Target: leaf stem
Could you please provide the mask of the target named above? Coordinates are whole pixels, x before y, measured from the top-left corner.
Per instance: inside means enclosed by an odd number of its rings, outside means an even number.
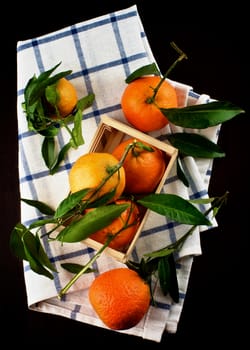
[[[65,126],[65,128],[69,134],[72,139],[73,139],[75,145],[76,143],[76,142],[74,138],[74,136],[72,132],[67,123],[65,123],[62,119],[61,123],[64,128]]]
[[[180,251],[184,243],[188,236],[190,236],[198,225],[193,225],[184,235],[175,242],[165,247],[160,249],[158,252],[165,250],[172,253],[176,251]],[[205,211],[204,215],[207,216],[211,211],[215,211],[217,213],[221,207],[226,201],[230,192],[226,191],[225,194],[220,197],[215,197],[211,203],[211,204],[210,208],[206,211]],[[157,251],[155,252],[152,252],[144,255],[149,257],[149,260]]]
[[[106,248],[109,245],[110,241],[114,238],[111,236],[110,235],[107,239],[107,240],[105,243],[97,252],[79,272],[68,282],[64,288],[62,288],[58,294],[58,298],[61,299],[62,297],[71,287],[91,266],[101,255],[102,253]]]
[[[212,202],[210,208],[206,211],[205,211],[204,215],[207,216],[210,212],[215,210],[215,208],[217,212],[227,199],[229,193],[227,190],[224,195],[220,197],[216,197]],[[190,230],[188,230],[186,234],[185,234],[177,241],[172,245],[175,249],[176,250],[180,250],[184,243],[187,237],[192,234],[195,229],[197,226],[198,225],[194,225]]]
[[[93,192],[90,197],[89,200],[90,201],[96,194],[115,173],[122,167],[127,155],[132,148],[132,151],[135,147],[137,142],[135,139],[133,142],[128,145],[127,146],[119,162],[115,165],[109,168],[109,170],[108,174],[100,183]]]

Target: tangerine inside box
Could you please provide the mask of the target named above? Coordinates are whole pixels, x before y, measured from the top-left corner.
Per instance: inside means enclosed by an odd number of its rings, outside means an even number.
[[[154,193],[159,193],[161,190],[176,159],[178,152],[178,150],[170,145],[142,132],[135,129],[121,122],[107,116],[108,115],[103,115],[89,148],[89,152],[104,152],[111,153],[117,145],[127,138],[132,137],[141,141],[143,141],[165,152],[168,160],[169,160],[167,164],[166,169]],[[139,227],[135,235],[126,252],[124,253],[108,247],[103,251],[122,263],[126,262],[133,249],[145,223],[149,210],[146,210],[144,214]],[[93,249],[98,250],[104,245],[90,238],[87,238],[82,242]]]

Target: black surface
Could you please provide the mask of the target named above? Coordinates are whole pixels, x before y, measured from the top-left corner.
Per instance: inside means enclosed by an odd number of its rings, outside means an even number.
[[[167,349],[180,346],[198,348],[211,345],[240,344],[247,335],[243,321],[248,296],[245,284],[248,277],[246,273],[249,228],[247,226],[249,211],[249,178],[247,170],[249,159],[249,89],[247,85],[249,77],[248,28],[247,10],[238,2],[223,8],[202,3],[197,6],[188,2],[185,7],[177,2],[174,8],[170,3],[162,1],[95,1],[88,2],[55,4],[35,3],[31,6],[24,3],[8,6],[2,14],[2,22],[6,18],[5,24],[1,23],[1,138],[1,179],[0,183],[1,207],[1,261],[0,314],[2,319],[1,340],[6,338],[10,347],[13,343],[31,348],[44,344],[62,345],[81,348],[100,345],[106,347],[116,348],[120,346],[148,346],[153,349]],[[163,73],[169,66],[169,42],[173,40],[187,53],[189,59],[177,66],[172,75],[172,79],[191,85],[198,93],[205,93],[216,99],[232,101],[247,112],[223,124],[218,142],[226,153],[226,157],[215,161],[209,190],[211,196],[223,194],[227,189],[230,193],[228,203],[217,215],[219,227],[201,235],[201,241],[203,254],[195,259],[193,266],[187,295],[179,324],[177,333],[173,335],[165,334],[160,344],[132,336],[122,335],[61,317],[34,312],[27,309],[26,295],[21,264],[11,254],[8,246],[10,231],[19,219],[19,198],[17,154],[16,75],[16,41],[39,36],[72,24],[133,5],[136,3],[153,52]]]

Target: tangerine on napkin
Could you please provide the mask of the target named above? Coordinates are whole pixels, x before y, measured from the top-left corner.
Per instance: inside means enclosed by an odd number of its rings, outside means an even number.
[[[55,208],[68,195],[68,172],[71,166],[78,157],[87,151],[99,123],[101,114],[107,114],[111,117],[126,123],[120,105],[121,95],[126,85],[125,78],[137,68],[155,61],[148,42],[136,5],[79,23],[42,36],[17,42],[18,103],[19,171],[20,197],[42,201]],[[61,61],[60,71],[72,70],[69,80],[75,85],[80,98],[93,91],[96,97],[92,106],[85,111],[82,126],[85,143],[76,150],[70,151],[67,158],[55,175],[49,175],[45,167],[40,153],[42,138],[37,134],[28,131],[26,120],[22,107],[24,88],[31,77],[51,68]],[[43,239],[45,250],[58,271],[53,280],[34,273],[27,263],[23,263],[28,307],[32,310],[58,315],[100,327],[105,328],[90,306],[88,299],[88,289],[95,276],[92,272],[82,276],[72,287],[62,300],[57,299],[58,293],[73,276],[62,268],[60,263],[71,262],[85,264],[94,253],[92,249],[81,243],[70,243],[62,245],[57,242],[49,242]],[[160,342],[164,330],[172,333],[176,333],[184,301],[194,256],[202,254],[199,237],[200,232],[206,228],[200,227],[188,238],[178,256],[177,273],[179,285],[180,301],[177,305],[168,297],[163,297],[158,284],[155,285],[154,297],[160,306],[156,307],[150,306],[149,311],[137,326],[121,332]],[[177,179],[175,166],[172,170],[164,186],[163,191],[180,195],[186,198],[207,197],[212,164],[211,160],[196,160],[187,156],[185,160],[186,171],[191,181],[191,188],[187,188]],[[178,225],[155,213],[150,213],[131,257],[137,259],[146,251],[151,251],[171,242],[184,233],[186,229],[184,225]],[[172,81],[177,90],[179,107],[197,103],[207,103],[209,96],[196,94],[190,86]],[[106,270],[124,265],[103,253],[94,265],[99,274]],[[34,208],[21,202],[21,220],[24,226],[39,218],[40,213]],[[212,140],[217,141],[219,127],[212,127],[201,132]],[[156,137],[172,131],[168,125],[159,132],[151,133]],[[58,141],[62,145],[67,141],[67,135],[62,131]]]

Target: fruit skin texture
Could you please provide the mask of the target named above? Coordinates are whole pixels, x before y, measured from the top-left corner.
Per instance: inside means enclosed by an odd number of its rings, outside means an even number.
[[[59,111],[61,117],[65,117],[72,113],[77,103],[78,99],[77,92],[74,86],[70,81],[65,78],[60,78],[57,83],[56,88],[59,98],[59,99],[56,105]]]
[[[115,195],[113,196],[111,201],[114,201],[120,197],[124,190],[125,186],[125,172],[123,166],[111,176],[97,193],[93,195],[93,192],[100,184],[109,174],[110,167],[117,165],[118,161],[111,153],[105,153],[94,152],[90,153],[87,153],[79,157],[75,162],[69,172],[69,181],[70,191],[73,193],[83,189],[89,188],[94,190],[88,193],[83,199],[89,199],[91,203],[93,201],[107,193],[115,189]],[[93,197],[90,198],[91,194]]]
[[[135,235],[140,224],[140,211],[135,203],[127,199],[118,199],[115,204],[120,204],[127,203],[131,205],[117,218],[108,226],[90,235],[89,238],[90,238],[104,244],[107,239],[108,235],[114,235],[118,232],[123,228],[125,224],[130,226],[124,229],[110,242],[109,247],[122,252],[126,252],[128,247]]]
[[[144,194],[153,192],[157,186],[161,179],[163,175],[166,168],[166,158],[164,153],[159,149],[150,145],[142,140],[142,143],[149,146],[155,150],[152,152],[142,149],[136,146],[134,150],[130,150],[124,161],[123,166],[125,170],[126,181],[125,192],[131,194]],[[120,143],[113,151],[112,153],[119,161],[122,156],[124,151],[128,144],[134,141],[132,137]]]
[[[89,288],[89,301],[99,317],[108,328],[115,330],[121,330],[128,329],[139,323],[148,310],[151,298],[150,289],[149,285],[134,271],[128,268],[114,268],[116,269],[109,270],[97,276]]]
[[[153,96],[153,88],[155,88],[161,79],[159,76],[149,76],[147,77],[142,77],[135,80],[128,84],[123,92],[121,100],[121,106],[126,119],[131,124],[137,129],[144,132],[148,132],[158,130],[162,128],[168,124],[168,120],[159,109],[158,107],[163,108],[177,108],[178,104],[176,90],[168,81],[164,81],[157,92],[154,103],[147,103],[147,100]]]

